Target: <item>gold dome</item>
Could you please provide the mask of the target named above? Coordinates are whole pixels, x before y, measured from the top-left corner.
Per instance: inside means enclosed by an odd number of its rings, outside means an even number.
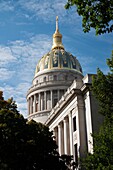
[[[53,35],[53,43],[51,51],[49,52],[40,59],[36,67],[36,70],[35,75],[44,71],[63,69],[66,70],[64,69],[72,70],[78,72],[82,74],[82,69],[80,64],[78,60],[70,53],[65,51],[64,47],[62,43],[62,34],[60,34],[58,27],[58,17],[56,17],[56,30],[54,34]]]
[[[81,73],[82,73],[82,69],[78,60],[73,55],[68,52],[67,52],[63,49],[54,49],[52,50],[41,58],[36,67],[36,71],[35,74],[39,73],[38,72],[50,70],[61,69],[65,69],[77,71]]]

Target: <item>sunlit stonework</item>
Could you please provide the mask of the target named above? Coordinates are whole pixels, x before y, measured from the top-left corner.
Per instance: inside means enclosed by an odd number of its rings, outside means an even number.
[[[75,161],[78,165],[79,169],[79,161],[78,157],[84,157],[87,151],[93,152],[93,140],[91,136],[92,131],[97,131],[102,119],[98,114],[98,105],[95,99],[92,94],[90,87],[92,82],[92,76],[90,73],[83,77],[82,69],[80,64],[76,57],[71,54],[65,50],[64,46],[62,43],[62,36],[59,31],[58,22],[58,17],[56,17],[56,29],[53,35],[53,42],[52,49],[40,59],[36,67],[35,76],[34,75],[33,83],[27,94],[28,110],[28,120],[34,119],[35,121],[43,123],[48,126],[54,133],[55,139],[58,145],[58,150],[60,154],[66,154],[73,155]]]

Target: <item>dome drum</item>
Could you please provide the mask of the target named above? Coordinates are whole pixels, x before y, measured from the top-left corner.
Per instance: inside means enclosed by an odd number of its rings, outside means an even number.
[[[73,80],[78,79],[84,78],[83,77],[83,75],[82,75],[78,72],[77,71],[75,75],[75,72],[72,70],[62,70],[58,69],[60,70],[55,70],[44,72],[43,74],[37,75],[38,76],[34,77],[33,81],[33,85],[32,88],[45,88],[43,87],[51,88],[53,86],[57,88],[57,86],[63,86],[63,85],[67,86],[67,88],[72,84]]]

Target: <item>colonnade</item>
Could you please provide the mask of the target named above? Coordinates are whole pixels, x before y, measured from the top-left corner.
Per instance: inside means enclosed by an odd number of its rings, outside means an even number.
[[[52,109],[55,105],[57,102],[58,101],[59,101],[61,97],[64,93],[64,90],[51,90],[49,91],[45,91],[41,92],[31,95],[30,94],[30,98],[29,96],[27,100],[28,106],[28,111],[29,115],[39,111],[48,110]],[[63,91],[63,93],[60,92]]]
[[[73,124],[72,117],[72,113],[70,112],[55,128],[53,130],[56,142],[58,146],[58,151],[60,155],[64,154],[73,155]]]

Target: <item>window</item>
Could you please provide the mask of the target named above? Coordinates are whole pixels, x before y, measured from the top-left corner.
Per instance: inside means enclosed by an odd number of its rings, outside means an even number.
[[[58,101],[58,92],[59,91],[55,90],[53,92],[53,106],[55,106]]]
[[[61,98],[64,94],[64,90],[60,90],[59,94],[60,92],[60,100]]]
[[[68,78],[67,74],[66,76],[65,74],[65,80],[69,79]]]
[[[54,99],[53,106],[54,108],[55,106],[58,101],[58,99]]]
[[[57,75],[54,75],[54,80],[57,80]]]
[[[76,125],[76,115],[73,119],[73,128],[75,132],[77,130]]]
[[[44,82],[46,82],[46,77],[44,77]]]
[[[45,110],[45,104],[44,93],[42,91],[41,96],[41,111],[44,110]]]

